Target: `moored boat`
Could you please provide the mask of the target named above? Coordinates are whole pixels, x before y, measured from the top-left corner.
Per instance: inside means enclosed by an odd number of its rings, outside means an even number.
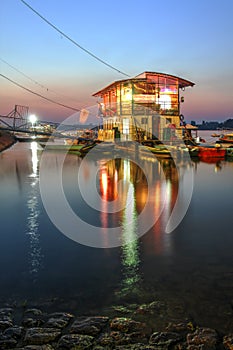
[[[198,157],[201,158],[224,158],[226,154],[226,149],[225,149],[221,147],[216,147],[214,146],[210,147],[198,146]]]
[[[219,138],[217,142],[220,143],[226,143],[233,144],[233,133],[229,133],[225,134],[222,134]]]
[[[176,158],[181,157],[185,155],[190,154],[190,150],[189,147],[174,146],[161,144],[155,144],[152,146],[147,146],[149,145],[144,146],[145,148],[158,157],[163,158]]]
[[[160,157],[165,158],[172,158],[171,152],[164,146],[160,146],[159,145],[151,147],[149,146],[143,146],[153,154]]]
[[[225,150],[226,154],[225,155],[227,158],[232,157],[233,157],[233,144],[231,143],[219,143],[217,140],[216,145],[216,146],[220,147],[220,148]]]
[[[210,135],[212,136],[210,137],[220,137],[221,135],[216,133],[214,133]]]
[[[43,149],[55,151],[60,151],[72,153],[75,153],[79,155],[83,155],[85,154],[99,143],[95,142],[96,141],[89,141],[84,144],[80,143],[82,144],[59,144],[53,143],[55,144],[44,143],[40,143],[40,145]]]
[[[196,146],[191,147],[193,146],[188,146],[189,154],[192,159],[194,157],[195,158],[199,156],[199,148],[200,147]]]
[[[232,157],[233,159],[233,146],[231,147],[226,148],[226,157]]]
[[[41,147],[47,150],[60,151],[68,151],[66,152],[73,151],[79,151],[82,147],[86,146],[83,144],[73,145],[52,143],[41,142],[39,143]]]

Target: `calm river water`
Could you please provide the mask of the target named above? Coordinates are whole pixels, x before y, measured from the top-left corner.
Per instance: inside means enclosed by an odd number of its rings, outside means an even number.
[[[110,314],[139,316],[162,327],[170,321],[187,319],[204,326],[209,326],[225,332],[233,329],[233,162],[223,160],[216,162],[184,162],[180,159],[163,161],[143,155],[139,166],[129,159],[118,156],[112,159],[109,155],[91,158],[85,162],[75,154],[65,156],[62,173],[62,192],[56,185],[63,154],[51,150],[44,155],[37,143],[18,143],[0,154],[0,223],[1,227],[0,242],[0,302],[21,305],[43,305],[46,309],[72,311],[79,314]],[[173,225],[174,230],[168,234],[167,225],[171,213],[179,203],[178,218]],[[119,247],[109,230],[119,226],[121,243]],[[85,195],[92,200],[96,208],[90,208]],[[68,208],[63,207],[62,194]],[[187,176],[191,170],[194,178]],[[147,312],[152,304],[154,309]]]

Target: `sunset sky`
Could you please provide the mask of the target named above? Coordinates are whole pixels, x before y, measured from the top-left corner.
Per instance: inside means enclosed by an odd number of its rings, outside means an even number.
[[[97,60],[72,43],[46,23],[19,0],[2,0],[0,6],[0,73],[26,88],[62,104],[79,109],[96,105],[96,100],[92,94],[116,80],[128,78],[116,70],[123,72],[133,77],[145,71],[161,72],[178,76],[196,83],[194,87],[186,89],[184,94],[185,102],[181,108],[186,120],[195,120],[199,122],[203,120],[225,120],[233,117],[233,0],[215,1],[211,0],[193,1],[174,0],[160,1],[151,0],[139,1],[134,0],[100,1],[49,0],[45,1],[28,0],[27,3],[54,25],[84,48],[116,69],[111,68]],[[0,115],[7,115],[16,104],[29,106],[29,110],[43,120],[62,121],[75,112],[45,100],[28,92],[0,76]]]

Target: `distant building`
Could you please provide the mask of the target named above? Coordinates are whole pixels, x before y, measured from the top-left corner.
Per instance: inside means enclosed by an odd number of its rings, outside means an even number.
[[[202,124],[198,125],[197,125],[199,130],[215,130],[222,127],[223,123],[220,123],[216,121],[202,121]]]
[[[102,128],[99,132],[99,137],[105,140],[112,140],[117,137],[123,140],[140,140],[143,138],[151,139],[158,138],[162,140],[169,138],[174,134],[174,130],[179,129],[181,134],[180,121],[180,103],[184,101],[184,97],[181,94],[181,90],[184,91],[186,87],[194,86],[195,84],[182,78],[167,74],[155,72],[145,72],[135,77],[128,79],[116,81],[107,86],[101,90],[93,94],[93,96],[100,98],[99,105],[99,115],[101,122]]]

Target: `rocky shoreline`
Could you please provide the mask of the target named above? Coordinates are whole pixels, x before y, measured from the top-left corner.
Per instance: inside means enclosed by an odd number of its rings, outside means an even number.
[[[8,148],[13,145],[16,141],[16,138],[12,135],[11,134],[4,131],[0,131],[0,152]]]
[[[213,329],[196,325],[189,321],[168,324],[163,331],[148,326],[146,322],[140,321],[127,317],[112,317],[100,315],[78,315],[68,312],[58,312],[48,313],[39,308],[31,308],[21,307],[20,309],[15,307],[6,306],[0,309],[0,349],[41,350],[82,350],[86,349],[101,350],[157,350],[204,350],[233,349],[233,333],[223,335]]]

